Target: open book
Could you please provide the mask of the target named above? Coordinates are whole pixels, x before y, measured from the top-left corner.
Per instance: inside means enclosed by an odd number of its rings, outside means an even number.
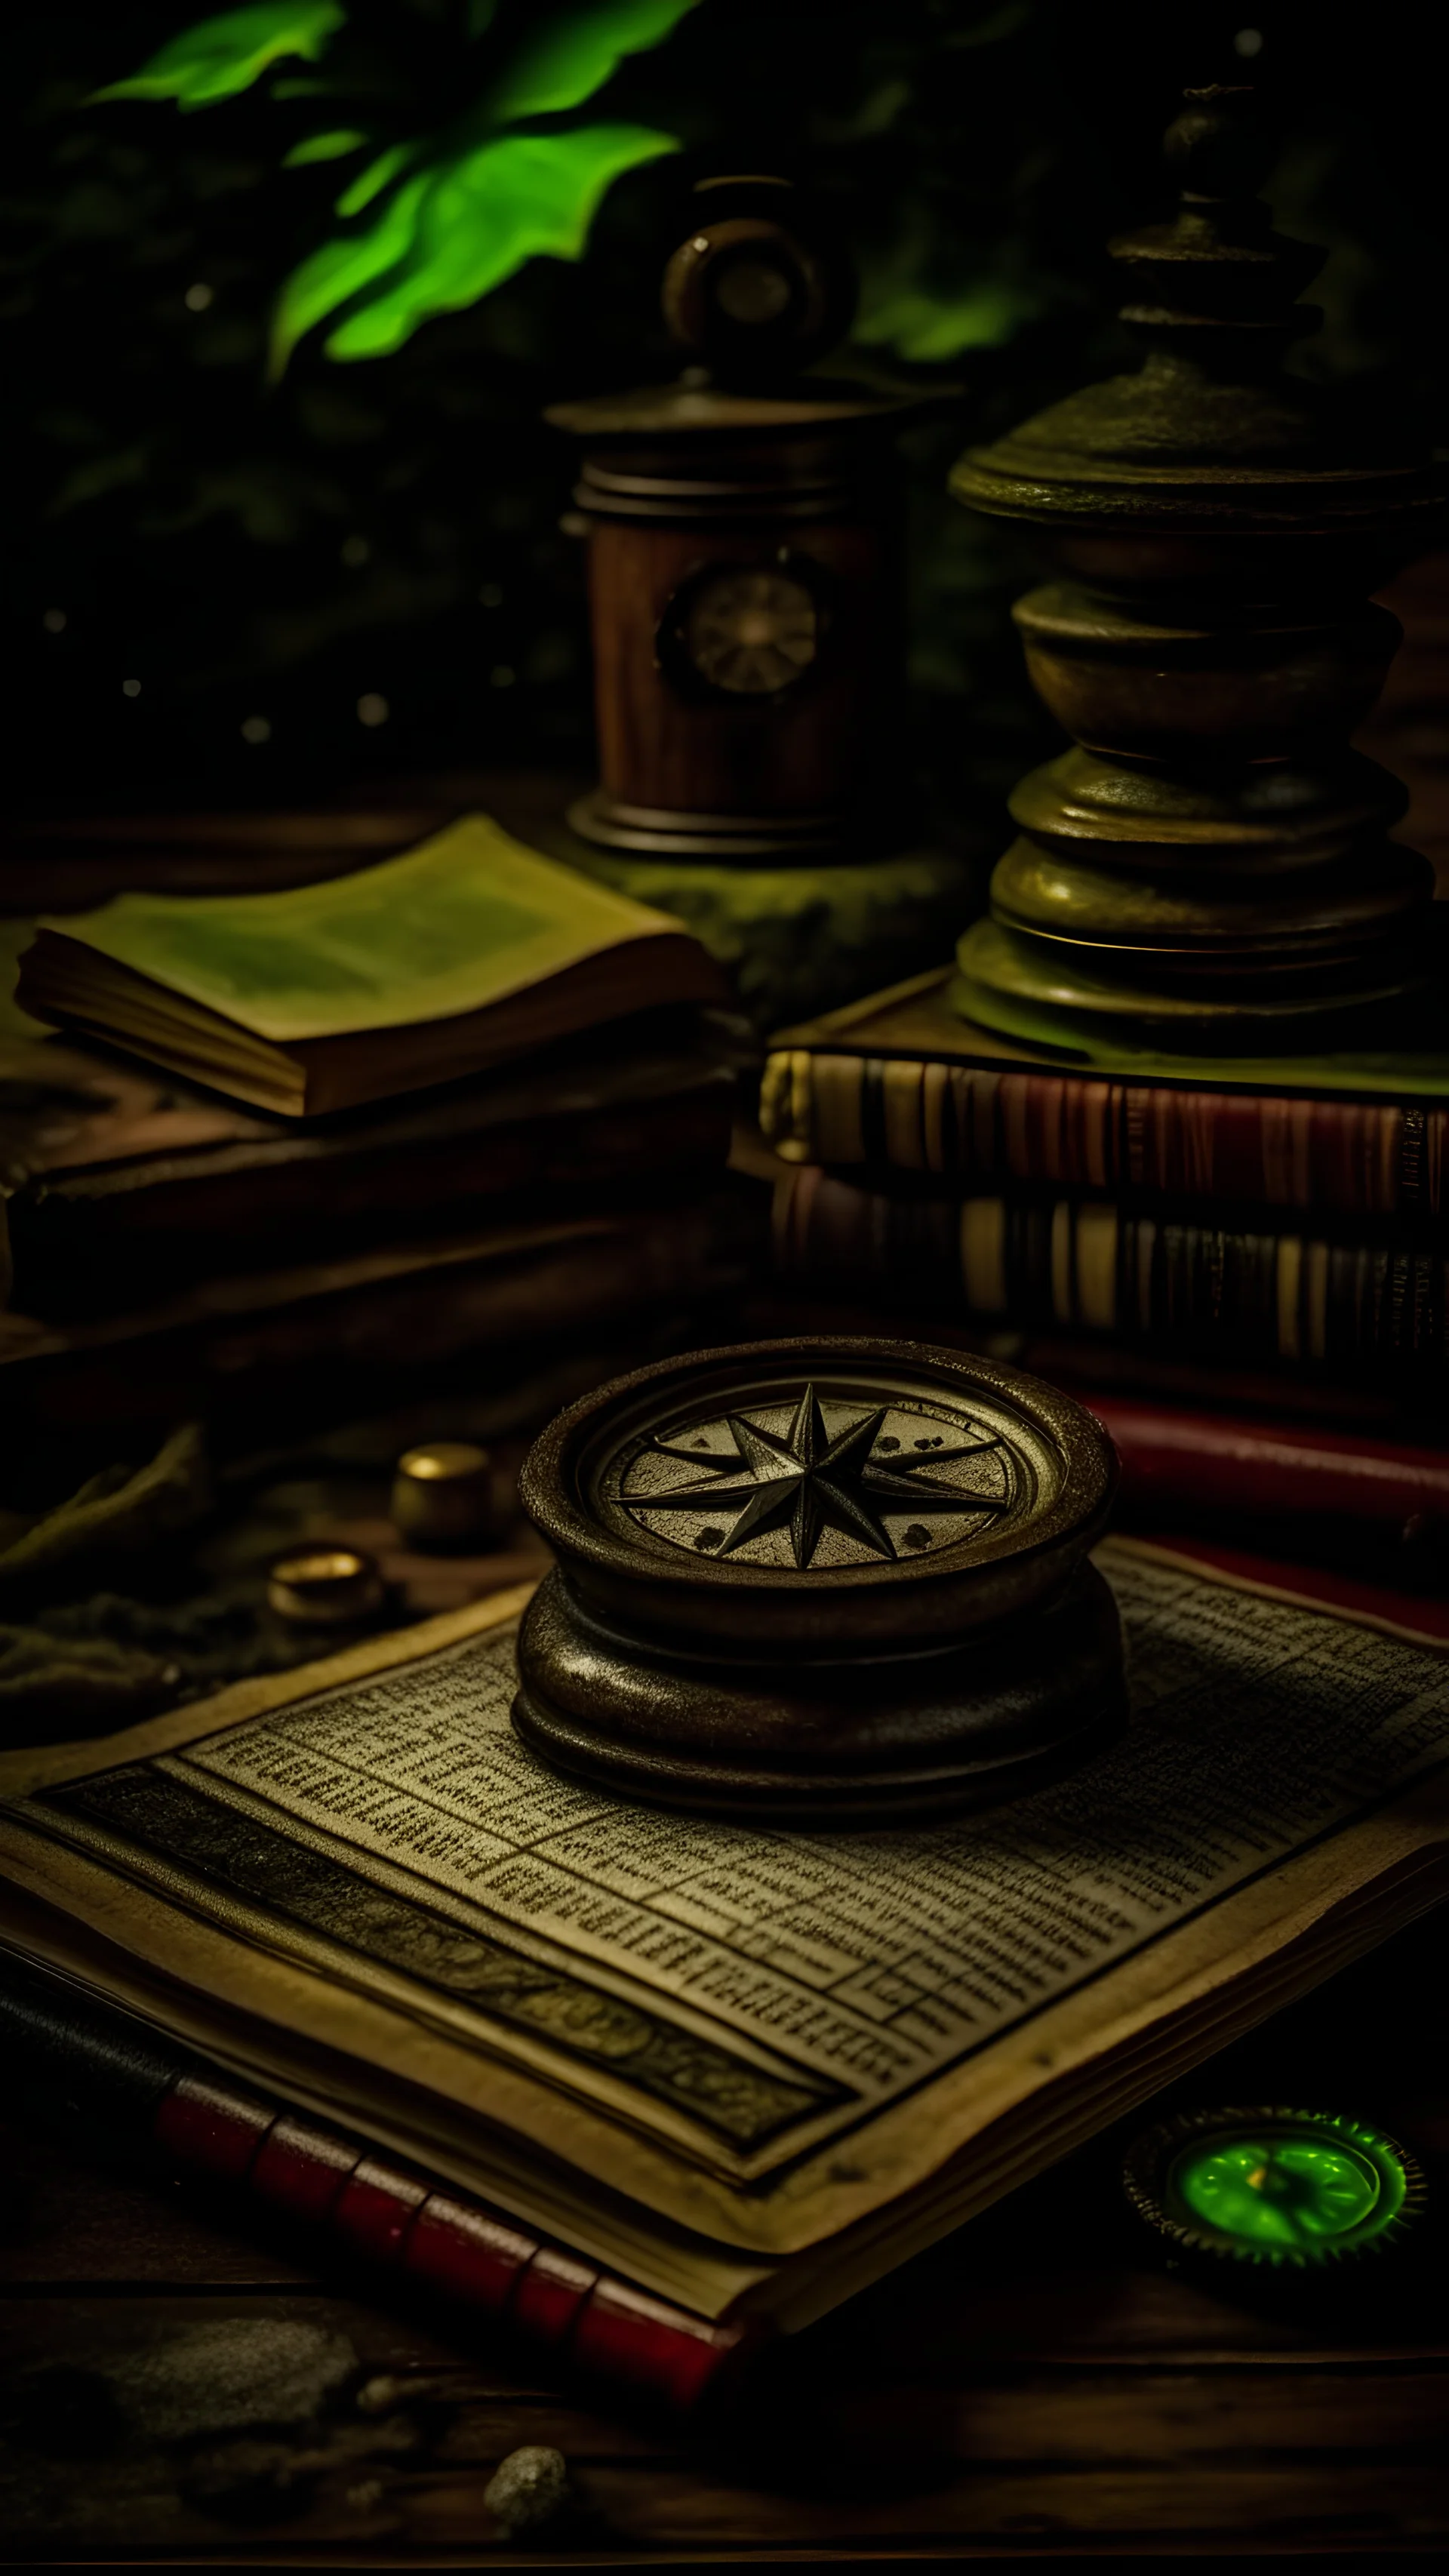
[[[987,1813],[908,1830],[813,1834],[660,1814],[552,1774],[525,1751],[510,1727],[516,1593],[283,1677],[251,1681],[109,1741],[0,1759],[0,1937],[38,1961],[67,1970],[228,2067],[383,2143],[705,2319],[766,2317],[796,2328],[940,2236],[1438,1899],[1449,1882],[1449,1662],[1408,1634],[1338,1619],[1152,1549],[1112,1541],[1099,1556],[1118,1591],[1131,1643],[1135,1716],[1119,1744],[1063,1782]]]
[[[467,816],[405,855],[337,879],[271,893],[208,897],[125,894],[93,913],[42,921],[22,961],[16,999],[25,1012],[102,1039],[260,1106],[293,1115],[326,1113],[453,1079],[651,1005],[726,1003],[722,973],[681,925],[514,841],[485,815]]]

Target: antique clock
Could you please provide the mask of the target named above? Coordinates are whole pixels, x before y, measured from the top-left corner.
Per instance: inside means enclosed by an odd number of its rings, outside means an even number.
[[[901,572],[889,451],[891,429],[917,405],[909,392],[800,371],[823,354],[848,322],[854,289],[841,255],[823,244],[787,183],[756,178],[707,181],[695,192],[696,222],[666,267],[663,306],[674,335],[695,362],[678,382],[557,406],[547,416],[584,446],[576,499],[587,525],[601,783],[569,816],[575,831],[611,848],[747,859],[887,846],[894,823],[887,775],[901,662]]]
[[[855,292],[849,265],[796,189],[776,178],[706,180],[692,194],[690,228],[667,262],[662,296],[667,321],[689,362],[677,381],[558,405],[547,416],[583,449],[574,500],[587,538],[600,782],[568,812],[581,864],[589,850],[638,863],[612,875],[630,891],[680,913],[737,971],[759,1018],[775,1020],[931,961],[955,930],[950,909],[969,883],[959,858],[918,848],[899,738],[904,628],[902,543],[893,438],[900,425],[940,397],[819,365],[849,323]],[[782,891],[781,867],[812,872]]]

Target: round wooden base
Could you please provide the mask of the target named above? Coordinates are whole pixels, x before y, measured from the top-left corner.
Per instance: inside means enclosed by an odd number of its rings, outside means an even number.
[[[1084,1565],[1057,1603],[1031,1618],[979,1635],[968,1649],[866,1664],[726,1665],[663,1658],[649,1641],[615,1636],[586,1620],[555,1571],[530,1602],[520,1637],[520,1665],[529,1675],[514,1704],[514,1721],[521,1738],[554,1766],[648,1801],[694,1810],[837,1827],[920,1821],[1024,1793],[1071,1767],[1116,1732],[1126,1717],[1122,1642],[1115,1600],[1101,1575]]]
[[[625,803],[600,786],[568,808],[568,827],[582,838],[609,849],[665,859],[682,856],[729,863],[786,865],[793,861],[847,861],[856,854],[853,818],[845,811],[831,810],[801,815],[728,815],[674,811]],[[868,838],[860,855],[873,851]]]
[[[1123,1648],[1114,1598],[1086,1557],[1107,1516],[1116,1474],[1110,1444],[1092,1417],[1055,1390],[985,1359],[916,1345],[841,1338],[754,1344],[662,1363],[582,1399],[544,1432],[524,1466],[521,1497],[560,1561],[531,1601],[519,1631],[516,1725],[525,1742],[558,1768],[647,1800],[709,1812],[855,1826],[925,1818],[1021,1792],[1083,1756],[1124,1719]]]

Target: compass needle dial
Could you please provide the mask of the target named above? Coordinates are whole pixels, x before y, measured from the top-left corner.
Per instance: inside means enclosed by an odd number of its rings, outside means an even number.
[[[633,1507],[650,1528],[674,1514],[701,1514],[711,1526],[732,1512],[735,1518],[711,1543],[719,1556],[732,1556],[750,1542],[787,1530],[796,1569],[809,1569],[826,1529],[888,1561],[920,1548],[916,1526],[922,1516],[971,1521],[978,1532],[1006,1510],[1012,1489],[999,1434],[964,1441],[939,1434],[918,1435],[918,1451],[901,1456],[877,1452],[890,1407],[876,1406],[831,1432],[814,1385],[806,1384],[784,1435],[744,1413],[731,1413],[687,1436],[668,1434],[654,1444],[661,1455],[687,1459],[704,1471],[695,1479],[657,1490]],[[993,1459],[999,1469],[996,1492],[955,1483],[930,1473],[966,1459]],[[898,1545],[882,1512],[904,1506],[912,1515],[912,1534]],[[730,1449],[716,1445],[722,1431],[729,1435]]]

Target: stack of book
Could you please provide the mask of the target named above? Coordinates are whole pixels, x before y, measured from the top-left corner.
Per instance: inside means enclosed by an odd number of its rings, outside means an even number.
[[[1146,1383],[1165,1359],[1231,1370],[1244,1391],[1268,1378],[1370,1383],[1421,1399],[1449,1377],[1449,1058],[1192,1068],[1071,1066],[964,1021],[953,1008],[945,969],[779,1036],[766,1066],[761,1124],[789,1171],[776,1196],[778,1267],[820,1291],[980,1330],[1022,1333],[1093,1377],[1111,1352],[1119,1384]]]
[[[43,923],[21,966],[21,1008],[64,1036],[11,1042],[0,1061],[0,1211],[8,1215],[9,1310],[0,1315],[0,1427],[99,1430],[205,1412],[225,1437],[261,1440],[318,1420],[379,1411],[475,1356],[496,1376],[571,1352],[629,1356],[642,1335],[734,1294],[751,1264],[750,1215],[726,1182],[734,1084],[719,971],[678,925],[588,883],[473,817],[409,854],[327,884],[228,898],[127,895],[91,914]]]

